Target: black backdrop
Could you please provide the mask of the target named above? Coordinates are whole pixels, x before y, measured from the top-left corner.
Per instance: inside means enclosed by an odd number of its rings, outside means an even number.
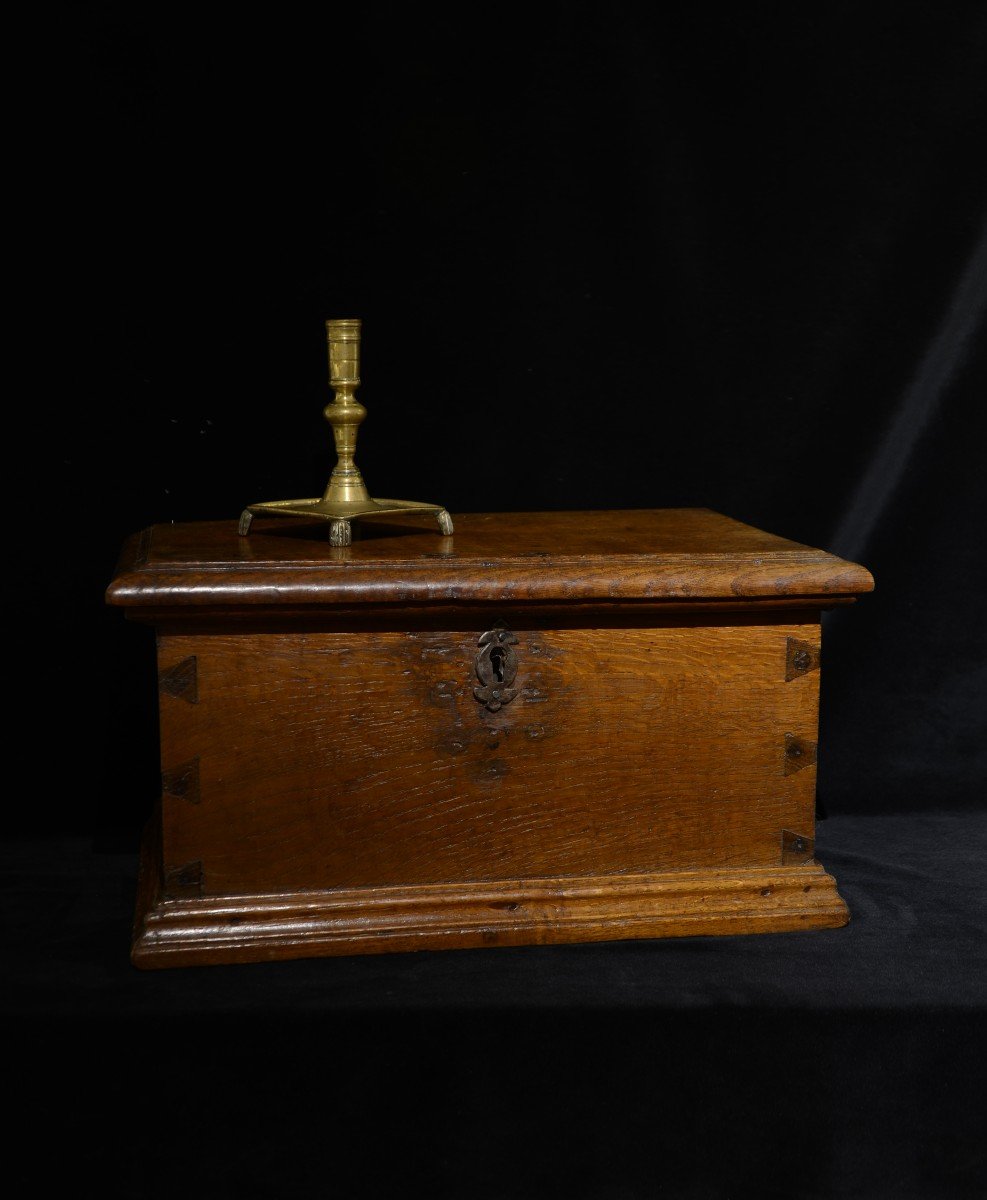
[[[38,797],[7,810],[8,833],[93,839],[95,849],[129,849],[157,788],[152,638],[101,605],[121,539],[148,523],[236,516],[245,502],[321,491],[329,465],[323,321],[328,315],[364,318],[362,469],[376,492],[438,499],[455,511],[701,505],[865,563],[877,577],[877,593],[827,619],[820,800],[830,817],[967,815],[958,838],[982,841],[985,785],[984,524],[985,514],[983,338],[987,300],[987,17],[983,5],[548,5],[259,7],[89,6],[47,37],[32,102],[51,117],[27,184],[44,232],[28,247],[48,264],[36,317],[53,394],[17,405],[22,427],[10,487],[40,500],[17,524],[24,561],[5,597],[7,627],[21,630],[17,695],[58,743],[40,767]],[[798,1028],[772,1029],[707,1092],[700,1074],[717,1044],[738,1055],[730,1021],[675,1032],[581,1025],[562,1001],[546,1028],[501,1013],[494,1035],[458,1016],[348,1031],[382,1088],[410,1043],[423,1094],[440,1059],[449,1136],[401,1141],[410,1176],[432,1177],[436,1195],[748,1195],[758,1189],[736,1166],[760,1089],[787,1096],[785,1043]],[[726,1137],[730,1155],[675,1159],[671,1176],[649,1175],[626,1123],[661,1080],[632,1064],[606,1097],[593,1092],[592,1075],[629,1044],[646,1044],[698,1087],[714,1145]],[[468,1139],[496,1158],[492,1129],[512,1131],[530,1060],[539,1104],[572,1103],[571,1156],[585,1128],[603,1139],[588,1188],[528,1132],[519,1142],[545,1169],[484,1188]],[[823,1153],[810,1131],[835,1128],[832,1096],[759,1167],[760,1195],[801,1195],[797,1162]],[[262,1089],[277,1087],[282,1037],[305,1055],[308,1029],[283,995],[276,1039],[251,1026]],[[954,1157],[921,1185],[898,1177],[894,1195],[972,1195],[971,1147],[960,1135]],[[283,1160],[270,1145],[257,1176],[229,1194],[270,1195]],[[231,985],[267,1012],[272,975],[246,968]],[[983,1029],[938,1029],[957,1056],[983,1051]],[[202,1028],[199,985],[176,1001],[182,1021]],[[347,1159],[348,1195],[384,1195]],[[403,1120],[392,1096],[379,1134],[385,1144]],[[470,1121],[456,1125],[455,1088],[473,1095]],[[700,1126],[680,1114],[671,1126],[690,1148]],[[860,1021],[836,1064],[870,1043]],[[855,1195],[882,1195],[876,1168]],[[406,1072],[397,1089],[413,1108],[417,1089]],[[239,1080],[232,1047],[217,1077]],[[371,1111],[382,1094],[362,1083],[359,1099]],[[983,997],[959,963],[960,990]],[[725,1099],[742,1080],[743,1114]],[[856,1175],[829,1173],[831,1195]],[[118,1047],[108,1070],[127,1076]],[[453,976],[445,1002],[468,986]],[[866,1159],[865,1136],[846,1161]]]

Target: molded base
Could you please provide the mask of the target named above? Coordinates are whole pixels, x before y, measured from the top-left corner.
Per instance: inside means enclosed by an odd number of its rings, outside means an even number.
[[[833,879],[818,864],[764,869],[669,872],[649,875],[586,877],[298,892],[284,894],[166,899],[161,895],[156,839],[149,829],[145,838],[132,959],[141,968],[212,964],[337,955],[680,936],[778,932],[844,926],[850,917]]]

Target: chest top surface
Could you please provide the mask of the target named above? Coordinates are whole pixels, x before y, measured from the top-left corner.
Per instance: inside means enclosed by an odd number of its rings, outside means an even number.
[[[437,536],[429,516],[403,518],[399,524],[375,517],[362,523],[359,540],[344,548],[328,545],[323,525],[257,520],[249,537],[239,537],[233,520],[160,525],[145,530],[128,541],[107,594],[109,603],[132,608],[172,609],[193,606],[291,606],[495,603],[587,603],[713,601],[733,603],[769,599],[810,606],[846,602],[874,587],[868,570],[823,551],[776,536],[706,509],[667,509],[528,513],[457,514],[455,535]]]

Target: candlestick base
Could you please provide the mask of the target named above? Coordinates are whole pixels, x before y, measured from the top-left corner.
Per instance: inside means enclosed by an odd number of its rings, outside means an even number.
[[[239,520],[238,532],[242,537],[248,534],[254,516],[280,516],[317,518],[330,522],[329,539],[332,546],[349,546],[352,540],[352,521],[366,516],[410,511],[435,513],[441,536],[453,535],[453,522],[447,510],[439,506],[427,503],[388,499],[374,499],[352,502],[331,502],[321,498],[265,502],[251,505],[244,509]]]

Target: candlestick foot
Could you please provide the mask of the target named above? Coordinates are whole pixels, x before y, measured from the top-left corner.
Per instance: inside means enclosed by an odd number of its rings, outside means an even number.
[[[352,534],[351,523],[347,520],[331,520],[329,527],[329,537],[330,545],[337,547],[349,546],[352,541]]]
[[[452,536],[454,529],[452,519],[447,510],[437,505],[403,500],[379,499],[346,503],[331,503],[323,497],[258,503],[248,506],[241,515],[238,530],[240,536],[248,536],[253,517],[308,517],[329,522],[329,541],[332,546],[349,546],[352,540],[351,522],[367,516],[411,512],[434,512],[441,536]]]

